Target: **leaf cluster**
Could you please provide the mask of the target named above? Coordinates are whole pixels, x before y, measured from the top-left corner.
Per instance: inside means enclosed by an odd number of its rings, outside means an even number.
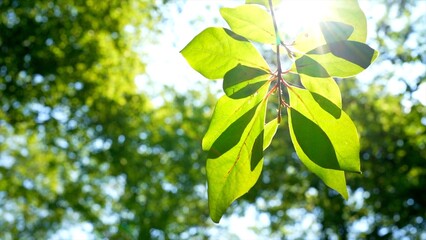
[[[269,145],[276,132],[281,119],[281,108],[287,108],[289,131],[296,153],[305,166],[323,180],[325,184],[347,199],[345,172],[361,172],[359,156],[360,146],[357,130],[351,119],[342,109],[340,90],[332,77],[345,78],[352,77],[367,68],[378,57],[378,52],[365,44],[366,34],[366,19],[356,0],[349,0],[334,3],[331,13],[306,32],[299,34],[291,44],[285,44],[280,35],[274,14],[273,1],[249,1],[244,5],[234,8],[221,8],[221,14],[231,28],[210,27],[198,34],[181,52],[191,66],[208,79],[223,79],[223,88],[225,95],[218,101],[208,130],[203,139],[203,150],[208,152],[207,170],[210,216],[217,223],[230,204],[251,189],[259,178],[263,164],[263,152]],[[277,69],[273,70],[252,43],[254,42],[272,45],[276,48]],[[272,96],[277,96],[277,118],[267,122],[266,111],[268,102]],[[289,69],[283,70],[280,61],[282,48],[293,63]],[[289,81],[294,75],[298,76],[303,87],[297,86]]]

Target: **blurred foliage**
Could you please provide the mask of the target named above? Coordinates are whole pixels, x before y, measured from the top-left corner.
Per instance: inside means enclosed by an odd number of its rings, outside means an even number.
[[[68,230],[77,224],[83,224],[95,238],[120,239],[173,239],[208,238],[211,225],[208,218],[204,168],[206,156],[201,150],[201,138],[206,130],[215,96],[207,90],[179,94],[167,87],[159,97],[163,104],[153,105],[147,95],[136,92],[134,76],[145,72],[134,46],[143,43],[162,18],[155,1],[32,1],[2,0],[0,7],[0,239],[47,239],[62,229]],[[426,230],[426,201],[424,192],[426,184],[426,108],[412,96],[426,79],[425,75],[408,74],[398,79],[408,87],[398,95],[388,93],[386,83],[399,72],[399,65],[425,65],[425,14],[416,17],[412,14],[420,3],[416,1],[382,1],[381,5],[386,12],[378,23],[377,36],[370,37],[378,40],[381,56],[379,61],[392,63],[377,73],[371,85],[351,80],[340,81],[345,110],[355,122],[361,137],[362,175],[348,174],[348,185],[354,197],[346,202],[305,169],[292,150],[288,129],[280,127],[276,139],[267,151],[261,180],[239,203],[251,203],[268,215],[271,223],[268,229],[258,229],[260,234],[281,238],[291,235],[302,239],[313,234],[325,240],[332,237],[366,239],[411,237],[419,240]],[[314,214],[316,220],[304,230],[295,211],[305,215]],[[360,221],[368,224],[367,228],[360,232],[355,227]],[[393,24],[396,19],[403,24]]]
[[[61,229],[69,229],[77,224],[90,224],[91,231],[95,236],[111,239],[147,239],[154,237],[176,238],[189,227],[202,225],[207,215],[204,191],[204,178],[200,137],[206,126],[205,115],[209,113],[211,94],[204,97],[194,91],[184,96],[178,95],[171,90],[165,91],[169,100],[159,108],[154,108],[145,96],[136,92],[134,81],[135,75],[144,73],[144,66],[135,50],[136,44],[144,43],[146,35],[156,31],[155,26],[161,18],[158,5],[153,1],[7,1],[0,1],[0,100],[0,239],[44,239]]]

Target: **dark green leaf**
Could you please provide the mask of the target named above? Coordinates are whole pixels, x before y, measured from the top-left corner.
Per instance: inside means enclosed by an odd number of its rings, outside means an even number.
[[[313,172],[319,176],[328,186],[334,189],[347,199],[347,193],[343,171],[360,172],[359,151],[360,150],[358,135],[355,126],[348,116],[336,105],[325,96],[310,92],[301,88],[292,87],[289,92],[291,106],[288,110],[290,131],[291,138],[297,153],[302,162]]]
[[[343,41],[348,39],[351,35],[353,33],[354,29],[352,26],[341,22],[329,21],[322,21],[324,22],[320,22],[321,33],[322,32],[325,39],[328,44],[335,42]]]
[[[246,127],[250,122],[255,115],[258,105],[256,105],[246,112],[228,126],[224,132],[215,140],[213,144],[208,151],[208,159],[215,159],[221,156],[232,148],[237,145]],[[220,107],[220,105],[217,106]]]
[[[223,88],[226,94],[230,97],[235,99],[248,97],[256,92],[259,88],[263,86],[270,76],[267,72],[261,69],[244,66],[239,64],[234,68],[229,71],[225,74],[223,84]]]
[[[323,66],[313,59],[307,55],[305,55],[296,60],[295,63],[297,73],[302,74],[308,75],[309,76],[321,78],[326,78],[331,76],[327,73],[327,71]]]
[[[332,159],[330,164],[319,164],[325,167],[340,170],[355,172],[360,172],[359,153],[359,140],[357,131],[349,116],[331,101],[326,98],[318,94],[309,92],[308,90],[292,87],[289,92],[291,109],[297,111],[316,125],[317,127],[322,129],[322,131],[316,130],[318,138],[322,138],[319,132],[324,132],[327,136],[332,144],[335,153],[330,153],[326,156],[336,155],[338,164]],[[323,161],[322,159],[310,159],[318,164]],[[312,149],[318,146],[311,145]],[[306,151],[313,151],[310,149]],[[317,151],[323,151],[318,149]],[[333,167],[329,167],[333,164]]]
[[[322,179],[325,184],[339,193],[346,199],[348,198],[348,193],[346,187],[346,181],[344,171],[324,168],[320,166],[313,161],[307,156],[302,148],[299,144],[295,135],[293,128],[292,113],[294,112],[292,108],[288,108],[289,124],[290,135],[295,149],[298,156],[303,163],[311,172],[315,173],[318,177]]]
[[[335,42],[328,44],[331,51],[335,56],[342,58],[356,64],[361,67],[365,69],[374,61],[377,56],[376,51],[367,45],[363,43],[352,41],[341,41],[339,42]]]
[[[323,168],[335,169],[340,170],[340,166],[336,156],[335,150],[330,140],[325,132],[314,122],[309,119],[293,108],[290,108],[290,113],[293,133],[299,145],[308,158],[310,159],[318,165]]]
[[[316,65],[321,65],[330,76],[339,77],[348,77],[356,75],[366,69],[378,56],[378,52],[364,43],[352,41],[339,41],[323,45],[310,51],[305,55],[296,60],[296,67],[298,63],[304,67],[308,66],[312,68],[304,69],[300,67],[301,72],[297,69],[299,73],[302,73],[310,76],[317,77],[321,76],[321,74],[315,72],[315,68],[320,68]],[[306,56],[310,56],[308,62]]]

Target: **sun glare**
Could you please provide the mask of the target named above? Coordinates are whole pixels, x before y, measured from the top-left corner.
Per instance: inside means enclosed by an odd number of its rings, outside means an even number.
[[[321,19],[327,16],[330,2],[330,0],[283,0],[276,11],[277,19],[278,23],[280,26],[281,31],[290,36],[294,36],[310,26],[317,24],[321,21]]]

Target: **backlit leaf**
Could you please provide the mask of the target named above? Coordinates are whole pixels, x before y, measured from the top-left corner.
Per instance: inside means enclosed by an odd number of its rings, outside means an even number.
[[[211,27],[206,29],[196,36],[181,52],[182,54],[191,66],[193,68],[207,78],[212,79],[219,79],[224,77],[225,73],[234,68],[239,64],[250,67],[261,69],[269,73],[269,68],[267,63],[256,49],[247,39],[224,28]]]
[[[271,82],[276,78],[263,58],[249,40],[269,44],[276,44],[281,42],[275,35],[274,23],[268,11],[269,0],[246,0],[246,5],[233,8],[223,8],[219,11],[233,31],[222,28],[208,28],[195,37],[181,52],[191,66],[207,78],[213,79],[224,78],[223,89],[226,94],[218,101],[208,130],[202,142],[203,150],[208,153],[206,168],[207,172],[210,216],[214,222],[219,222],[222,216],[231,203],[251,189],[258,179],[262,169],[264,151],[270,144],[278,126],[277,118],[265,125],[265,117]],[[298,156],[308,169],[316,174],[330,187],[347,199],[348,193],[346,188],[345,171],[360,173],[359,153],[360,149],[358,133],[351,119],[342,109],[342,101],[340,91],[333,77],[348,77],[358,74],[369,66],[378,57],[378,52],[365,44],[366,34],[366,19],[356,0],[343,0],[339,1],[325,1],[323,8],[316,10],[321,12],[329,10],[319,22],[298,36],[293,44],[282,46],[294,63],[288,72],[297,73],[305,89],[286,85],[289,96],[288,119],[291,138]],[[274,6],[280,1],[273,1]],[[277,74],[283,72],[278,69]]]
[[[360,172],[359,153],[359,139],[357,131],[349,116],[331,101],[317,101],[319,94],[310,92],[308,90],[292,87],[289,92],[291,109],[295,110],[311,121],[325,133],[332,144],[335,152],[337,163],[333,160],[328,160],[329,162],[321,164],[325,167],[354,172]],[[324,160],[319,160],[311,159],[319,162]],[[315,148],[315,145],[310,146]]]
[[[318,47],[298,57],[292,67],[291,71],[315,77],[326,77],[330,76],[337,77],[348,77],[353,76],[361,72],[369,66],[378,57],[378,52],[370,47],[366,44],[359,42],[343,40],[341,41],[336,41],[330,39],[331,42]]]
[[[220,12],[222,16],[227,22],[233,31],[238,34],[242,35],[247,38],[251,40],[263,43],[268,43],[272,44],[276,43],[275,39],[275,35],[272,18],[268,12],[263,8],[257,5],[253,4],[243,5],[235,8],[221,8]]]
[[[344,41],[348,39],[351,35],[353,32],[354,28],[350,25],[344,23],[331,21],[323,21],[325,22],[320,22],[320,28],[325,40],[328,44],[335,42]]]
[[[376,59],[377,55],[377,51],[376,51],[367,45],[363,43],[352,41],[338,41],[340,42],[335,42],[327,44],[331,52],[334,55],[357,65],[365,69]]]
[[[366,42],[367,30],[367,26],[365,14],[360,7],[357,0],[341,0],[337,1],[321,1],[327,11],[327,14],[323,14],[323,19],[318,23],[314,24],[297,36],[294,42],[294,46],[298,52],[305,53],[322,45],[326,44],[321,27],[321,23],[324,28],[324,23],[337,22],[351,26],[353,30],[347,40],[362,42]],[[348,28],[341,28],[342,25],[333,31],[337,35],[345,36],[349,33]],[[339,35],[337,31],[343,31]],[[329,29],[334,30],[330,25]]]
[[[351,22],[353,19],[347,23],[339,21],[347,20],[346,16],[337,15],[337,21],[323,21],[319,23],[319,28],[313,29],[311,33],[306,33],[300,35],[296,41],[295,48],[302,52],[297,52],[297,59],[291,70],[314,77],[325,77],[324,70],[329,76],[338,77],[351,77],[361,72],[369,66],[378,56],[378,52],[367,45],[361,42],[365,40],[363,33],[366,26]],[[359,9],[360,12],[355,11],[351,14],[359,15],[364,13]],[[321,69],[321,71],[312,71],[316,69]],[[319,67],[318,64],[324,68]],[[356,41],[351,40],[356,39]]]
[[[378,55],[378,52],[364,43],[351,41],[340,41],[324,45],[307,53],[307,54],[296,60],[297,72],[315,77],[319,77],[319,74],[310,72],[302,67],[297,66],[298,61],[304,63],[308,67],[312,67],[312,63],[311,65],[306,64],[304,59],[309,55],[310,63],[314,60],[316,64],[320,64],[330,76],[337,77],[351,77],[361,72],[374,62]]]
[[[246,98],[237,100],[224,96],[219,100],[214,111],[211,123],[202,143],[204,151],[208,151],[207,169],[209,203],[210,215],[214,222],[218,222],[228,207],[233,201],[247,192],[256,183],[261,171],[263,163],[263,151],[265,147],[269,142],[273,131],[272,127],[268,126],[265,139],[265,128],[264,130],[267,99],[264,98],[269,88],[269,84],[265,84],[262,88],[259,89],[258,93]]]
[[[234,68],[229,71],[225,74],[223,84],[223,88],[227,96],[235,99],[248,97],[253,94],[269,80],[270,74],[261,69],[244,66],[239,64]]]
[[[314,173],[329,187],[333,189],[343,196],[346,200],[348,197],[348,193],[346,187],[346,181],[344,171],[325,168],[320,166],[310,159],[310,156],[308,156],[300,145],[295,136],[293,123],[298,121],[301,119],[306,121],[306,118],[301,114],[292,108],[288,108],[289,123],[290,135],[295,149],[298,156],[303,163],[310,171]]]
[[[355,172],[360,172],[359,152],[360,148],[358,135],[355,127],[349,116],[345,113],[336,105],[326,97],[313,92],[295,87],[292,87],[289,92],[291,106],[288,110],[291,137],[297,153],[302,162],[313,172],[317,174],[326,184],[340,193],[345,197],[346,189],[342,184],[342,179],[345,177],[338,172],[341,170]],[[340,179],[336,183],[333,179]],[[334,176],[339,175],[340,177]]]
[[[339,108],[342,108],[341,92],[336,82],[333,78],[329,77],[330,78],[315,78],[307,75],[301,74],[300,79],[304,87],[312,93],[316,93],[314,94],[313,95],[315,99],[315,95],[319,95],[329,100],[330,101]]]
[[[304,55],[296,60],[292,68],[292,71],[297,73],[319,78],[326,78],[330,77],[330,76],[326,69],[317,61],[313,59],[309,56],[308,55]]]
[[[277,119],[275,118],[266,124],[264,128],[265,128],[264,135],[264,144],[263,149],[266,150],[269,146],[271,144],[272,140],[275,135],[279,124],[278,123]]]

